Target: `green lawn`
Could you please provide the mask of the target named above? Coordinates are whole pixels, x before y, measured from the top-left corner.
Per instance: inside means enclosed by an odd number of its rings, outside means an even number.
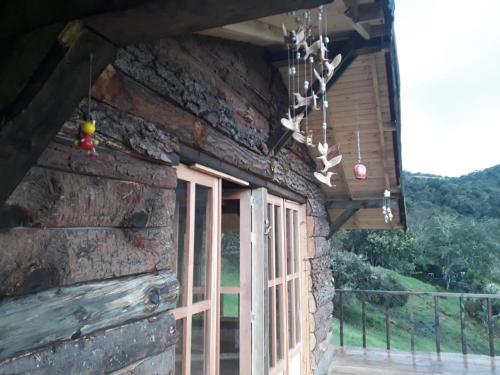
[[[434,326],[434,302],[432,297],[412,297],[404,307],[394,307],[390,309],[391,349],[410,350],[410,325],[409,321],[410,309],[413,309],[415,316],[415,342],[417,351],[435,351]],[[459,303],[457,298],[440,298],[441,351],[446,352],[461,352],[461,344],[459,310]],[[344,304],[344,346],[362,346],[361,323],[361,303],[354,297],[350,297]],[[385,318],[383,306],[367,303],[366,308],[367,336],[367,346],[375,348],[386,348]],[[489,354],[487,329],[480,323],[466,315],[466,333],[468,353]],[[408,291],[429,291],[436,292],[441,290],[433,286],[410,277],[406,277],[389,270],[384,270],[398,279]],[[333,340],[335,344],[339,345],[339,323],[335,312]],[[500,354],[500,331],[497,326],[495,345],[497,355]]]

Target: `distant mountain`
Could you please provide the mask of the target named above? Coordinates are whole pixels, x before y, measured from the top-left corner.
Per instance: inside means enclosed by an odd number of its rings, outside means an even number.
[[[404,172],[405,190],[409,213],[417,208],[436,208],[446,210],[450,209],[461,215],[467,216],[475,219],[490,218],[500,218],[500,165],[498,165],[487,169],[459,177],[453,178],[427,174]]]

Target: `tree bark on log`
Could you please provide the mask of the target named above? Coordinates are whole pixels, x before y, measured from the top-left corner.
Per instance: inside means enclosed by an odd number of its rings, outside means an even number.
[[[55,170],[37,167],[33,167],[23,179],[5,204],[17,207],[24,211],[29,221],[24,226],[45,227],[117,227],[141,229],[147,227],[171,227],[175,209],[175,191],[171,189],[161,189],[149,187],[138,183],[62,172]]]
[[[152,228],[140,230],[108,228],[46,229],[14,229],[0,235],[0,296],[17,295],[97,279],[107,279],[115,277],[154,271],[167,268],[175,269],[176,255],[176,248],[173,242],[172,227]]]
[[[21,375],[27,374],[34,375],[57,374],[80,375],[78,374],[96,375],[116,371],[143,359],[169,350],[177,341],[179,333],[175,331],[175,321],[171,313],[163,313],[149,318],[93,333],[89,335],[71,340],[57,342],[39,349],[31,351],[16,357],[0,362],[0,374]]]
[[[177,180],[175,169],[160,163],[148,162],[126,153],[109,149],[103,147],[99,148],[99,156],[89,160],[87,153],[72,145],[56,142],[51,142],[37,161],[38,166],[53,168],[68,172],[94,176],[99,177],[105,177],[127,181],[137,182],[145,185],[160,188],[171,189],[176,188]]]

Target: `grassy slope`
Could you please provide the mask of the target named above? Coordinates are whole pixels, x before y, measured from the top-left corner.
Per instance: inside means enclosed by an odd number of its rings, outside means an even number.
[[[409,313],[411,307],[415,313],[416,329],[416,351],[435,351],[434,330],[434,303],[432,297],[412,297],[406,306],[399,308],[392,308],[390,313],[391,319],[391,345],[392,349],[410,350],[410,334]],[[441,298],[440,303],[441,348],[442,352],[461,352],[461,346],[459,312],[459,304],[457,298]],[[367,347],[386,348],[385,333],[385,323],[384,310],[382,306],[367,304],[366,312],[367,330]],[[344,306],[344,317],[349,320],[344,325],[344,341],[346,346],[362,346],[360,302],[352,297]],[[466,330],[467,344],[469,353],[488,354],[488,337],[484,326],[466,317]],[[438,288],[410,277],[403,276],[393,271],[384,270],[398,279],[408,291],[439,291]],[[334,317],[334,329],[333,340],[335,344],[339,344],[339,321]],[[500,355],[500,338],[495,341],[496,353]]]

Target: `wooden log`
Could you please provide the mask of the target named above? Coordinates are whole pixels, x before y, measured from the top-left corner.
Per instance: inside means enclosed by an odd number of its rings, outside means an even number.
[[[37,165],[47,167],[58,169],[65,171],[101,177],[107,177],[121,180],[137,182],[149,186],[161,188],[171,189],[176,187],[177,181],[175,169],[162,164],[150,162],[146,161],[125,153],[104,148],[99,148],[99,155],[97,158],[89,159],[86,153],[70,144],[51,142],[37,161]]]
[[[175,307],[179,287],[175,273],[168,269],[155,274],[146,274],[119,279],[93,282],[62,288],[52,289],[25,296],[4,299],[0,304],[0,359],[4,359],[24,351],[46,345],[56,341],[72,339],[133,320],[143,319],[151,315],[166,311]]]
[[[41,229],[14,229],[0,235],[0,296],[17,295],[97,279],[102,279],[154,271],[168,267],[175,269],[176,249],[172,239],[172,227],[139,230],[107,228]]]
[[[29,218],[29,222],[23,225],[29,226],[50,227],[130,227],[135,228],[171,226],[175,209],[175,191],[171,189],[163,189],[148,187],[138,183],[91,176],[87,176],[38,167],[33,167],[24,178],[5,204],[22,209]]]
[[[263,147],[269,127],[268,121],[259,112],[253,111],[246,100],[242,98],[227,85],[212,71],[200,70],[200,67],[207,64],[200,64],[181,52],[173,39],[165,39],[150,45],[141,44],[120,49],[115,62],[115,66],[141,84],[171,101],[198,118],[204,120],[221,133],[229,137],[255,152],[263,154]],[[153,66],[150,61],[156,61]]]
[[[199,149],[239,168],[267,178],[302,194],[313,197],[319,200],[324,200],[324,196],[319,187],[310,182],[315,180],[312,174],[314,168],[308,163],[303,161],[291,152],[283,152],[272,161],[247,144],[238,144],[239,140],[234,140],[222,134],[206,121],[170,103],[149,89],[139,84],[119,71],[110,68],[101,77],[94,90],[94,96],[114,107],[106,106],[96,102],[95,111],[104,112],[100,117],[105,117],[109,124],[101,121],[101,128],[118,127],[110,123],[112,118],[118,118],[115,108],[132,114],[136,117],[160,125],[177,136],[182,143]],[[134,73],[131,69],[135,69],[131,61],[126,63],[130,66],[130,73],[142,77],[144,85],[150,85],[155,89],[159,90],[166,85],[156,71],[151,70],[146,62],[139,73]],[[327,215],[323,206],[314,204],[315,215]],[[252,136],[236,133],[242,139],[254,142]],[[166,72],[162,70],[162,74],[168,74],[175,77],[175,72]],[[179,92],[178,85],[173,85],[175,92]]]
[[[143,359],[170,350],[177,341],[179,333],[175,331],[175,321],[171,313],[162,313],[156,316],[93,333],[89,335],[71,340],[61,341],[7,360],[0,362],[0,374],[19,375],[29,374],[33,375],[56,374],[81,374],[94,375],[106,373],[118,370]],[[165,370],[171,369],[173,365],[165,360]]]
[[[177,153],[179,145],[176,138],[151,122],[130,115],[123,111],[111,111],[95,110],[100,108],[99,103],[92,102],[91,111],[91,117],[97,121],[97,128],[95,137],[104,146],[113,149],[117,149],[141,157],[145,158],[150,161],[160,162],[170,165],[178,164],[178,158]],[[62,130],[65,134],[75,138],[79,136],[81,119],[86,111],[86,100],[84,100],[64,124]]]
[[[173,374],[175,369],[175,349],[176,348],[172,347],[164,352],[151,357],[145,358],[126,367],[117,371],[111,373],[110,375],[148,375],[169,374]]]

